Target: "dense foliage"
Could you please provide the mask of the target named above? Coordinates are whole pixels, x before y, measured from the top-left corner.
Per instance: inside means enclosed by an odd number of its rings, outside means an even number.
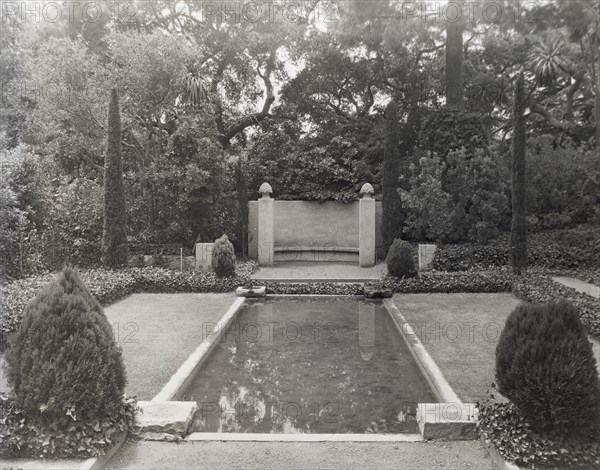
[[[13,278],[60,267],[67,260],[82,266],[94,265],[101,257],[103,168],[107,134],[106,119],[110,89],[119,89],[122,129],[121,142],[129,243],[140,245],[178,244],[191,249],[195,240],[208,242],[227,232],[239,251],[245,216],[238,206],[244,195],[234,170],[241,157],[250,200],[264,180],[273,185],[275,198],[348,201],[358,199],[361,186],[370,181],[379,200],[382,196],[386,104],[393,100],[398,107],[399,139],[399,184],[408,199],[401,199],[409,222],[403,237],[444,241],[483,241],[508,228],[511,142],[510,99],[515,73],[523,71],[529,98],[528,135],[528,221],[531,227],[561,227],[598,222],[600,166],[593,140],[598,86],[591,71],[598,69],[596,3],[585,0],[549,0],[541,5],[529,4],[490,23],[477,5],[469,15],[474,19],[461,26],[464,37],[453,36],[452,47],[446,49],[447,25],[433,16],[408,15],[401,29],[393,20],[403,13],[403,1],[335,3],[316,0],[297,12],[297,22],[270,17],[254,22],[220,22],[219,16],[196,22],[202,7],[197,1],[181,0],[181,8],[172,8],[169,2],[133,2],[136,14],[126,19],[105,14],[94,24],[82,20],[82,5],[74,7],[76,20],[37,25],[15,14],[6,20],[2,35],[4,88],[0,124],[0,156],[3,174],[0,191],[0,246],[4,272]],[[463,66],[449,74],[456,83],[464,83],[463,112],[446,109],[446,79],[443,64],[447,49],[462,51]],[[476,173],[472,184],[453,185],[452,179],[467,167]]]
[[[600,232],[596,226],[581,226],[575,228],[563,230],[552,230],[530,233],[529,238],[528,259],[530,266],[558,270],[582,268],[583,269],[600,269]],[[508,234],[504,234],[498,238],[493,240],[486,244],[471,243],[451,244],[442,244],[438,246],[434,256],[433,268],[443,271],[460,271],[496,268],[509,266],[509,253],[510,249]]]
[[[215,241],[213,246],[211,263],[213,270],[217,276],[221,277],[228,276],[232,276],[235,274],[236,260],[234,249],[232,244],[226,235],[223,235]]]
[[[573,434],[587,435],[591,427],[599,424],[600,412],[600,384],[592,347],[575,307],[564,299],[558,302],[531,304],[521,304],[509,315],[496,348],[496,377],[499,391],[515,405],[520,413],[532,426],[534,430],[544,435],[562,434],[566,435]]]
[[[469,156],[464,149],[447,153],[443,160],[438,157],[422,156],[413,171],[410,182],[411,189],[402,193],[402,200],[408,212],[408,216],[404,232],[411,239],[420,241],[453,242],[468,240],[484,242],[497,236],[507,225],[507,202],[506,191],[507,185],[503,177],[505,173],[497,161],[479,149],[474,154]]]
[[[399,239],[395,239],[389,249],[386,258],[387,270],[389,275],[402,278],[403,277],[412,277],[416,276],[418,272],[415,260],[416,256],[416,252],[413,246],[407,241]]]

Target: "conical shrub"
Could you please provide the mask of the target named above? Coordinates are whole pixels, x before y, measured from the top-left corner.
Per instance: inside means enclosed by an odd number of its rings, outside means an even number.
[[[416,276],[418,272],[415,261],[415,251],[411,245],[406,241],[399,239],[395,239],[389,249],[386,259],[388,274],[397,277],[412,277]]]
[[[233,276],[235,273],[236,263],[236,259],[233,245],[228,238],[226,234],[219,238],[220,239],[215,240],[212,253],[212,260],[211,265],[216,275],[220,277],[227,276]]]
[[[600,388],[596,363],[591,344],[574,306],[569,302],[563,301],[541,304],[520,304],[509,316],[496,348],[496,375],[499,391],[514,403],[523,417],[539,432],[546,433],[561,432],[585,434],[598,420],[600,412]]]
[[[75,270],[66,267],[59,276],[45,287],[27,307],[19,330],[11,340],[11,347],[7,356],[10,383],[13,389],[16,402],[31,423],[59,425],[70,420],[104,419],[115,416],[122,405],[126,376],[120,348],[116,345],[112,329],[100,305],[88,290]]]

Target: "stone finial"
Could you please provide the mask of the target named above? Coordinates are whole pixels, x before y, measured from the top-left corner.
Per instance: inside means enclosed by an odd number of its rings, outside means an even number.
[[[360,193],[363,197],[367,198],[371,198],[374,194],[374,190],[373,186],[369,183],[365,183],[362,187],[360,191]]]
[[[269,195],[273,193],[272,188],[270,184],[266,182],[265,182],[260,186],[259,191],[259,193],[265,198],[269,198]]]

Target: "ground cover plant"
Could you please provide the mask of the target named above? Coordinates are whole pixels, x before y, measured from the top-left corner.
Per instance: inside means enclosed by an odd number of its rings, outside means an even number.
[[[528,235],[528,262],[531,267],[544,268],[554,270],[591,269],[600,268],[600,231],[597,226],[584,225],[575,228],[534,232]],[[508,266],[510,261],[508,234],[505,234],[486,244],[475,244],[471,243],[457,244],[441,244],[434,255],[433,268],[444,271],[459,271],[483,269],[491,269],[497,267]]]

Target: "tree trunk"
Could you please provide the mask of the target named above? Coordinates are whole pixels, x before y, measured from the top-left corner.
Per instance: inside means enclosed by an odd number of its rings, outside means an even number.
[[[598,80],[596,95],[596,148],[599,158],[600,156],[600,73],[598,73],[598,77],[597,82]],[[599,62],[599,70],[600,68],[600,60]]]
[[[517,79],[515,90],[513,120],[513,142],[511,171],[512,195],[512,218],[510,244],[511,265],[514,273],[520,275],[527,267],[527,238],[526,215],[526,163],[525,159],[526,151],[526,122],[524,114],[526,104],[525,87],[522,73]]]
[[[446,85],[446,103],[449,108],[454,108],[461,111],[464,110],[464,103],[463,42],[464,21],[462,11],[459,17],[455,17],[458,13],[458,8],[462,7],[464,0],[460,0],[456,2],[452,2],[453,7],[448,9],[448,14],[446,31],[447,35],[446,44],[446,62],[445,66],[446,76],[445,87]]]

